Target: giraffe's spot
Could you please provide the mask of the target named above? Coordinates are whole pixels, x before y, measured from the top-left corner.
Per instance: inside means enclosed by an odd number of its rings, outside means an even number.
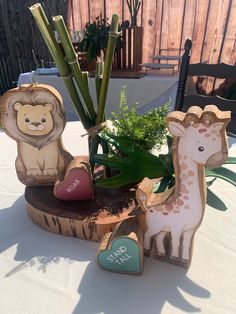
[[[216,141],[216,138],[212,138],[213,141]]]
[[[215,134],[219,131],[215,130],[212,130],[211,133],[213,134]]]
[[[166,216],[169,214],[166,212],[161,213]]]
[[[178,210],[174,210],[173,213],[180,213],[180,211]]]
[[[186,155],[184,155],[184,160],[187,160],[188,156]]]
[[[207,130],[206,128],[202,128],[198,130],[199,133],[203,133],[208,131]]]
[[[183,180],[187,180],[188,178],[188,176],[184,173],[181,174],[181,179]]]
[[[191,170],[188,171],[188,176],[190,176],[190,177],[194,176],[194,172]]]
[[[180,187],[180,192],[184,194],[188,194],[189,192],[183,184],[181,184]]]
[[[199,127],[199,123],[193,123],[192,126],[194,128],[198,128]]]
[[[169,204],[167,204],[164,208],[167,212],[171,212],[173,209],[173,204],[171,203]]]
[[[210,137],[211,136],[210,133],[206,133],[205,136],[206,137]]]
[[[188,185],[192,185],[193,183],[194,182],[190,181],[189,180]]]
[[[221,137],[221,136],[218,132],[217,137]]]
[[[184,203],[185,202],[181,199],[177,199],[177,202],[176,202],[178,206],[182,206]]]
[[[148,210],[152,213],[153,213],[153,210],[152,209]]]
[[[183,163],[181,165],[181,169],[184,170],[186,170],[188,168],[187,164]]]
[[[184,195],[183,197],[186,201],[187,199],[188,201],[189,197],[188,195]]]
[[[186,209],[190,209],[190,206],[189,205],[185,205],[184,208]]]

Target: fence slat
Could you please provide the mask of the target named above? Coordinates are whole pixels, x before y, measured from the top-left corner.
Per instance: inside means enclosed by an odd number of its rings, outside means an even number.
[[[0,94],[4,93],[7,90],[15,86],[19,75],[22,71],[27,72],[34,69],[34,61],[32,51],[33,48],[38,59],[43,59],[46,61],[52,61],[51,57],[42,37],[32,16],[28,8],[32,4],[32,0],[1,0],[0,3],[0,65],[1,69],[0,78]],[[66,20],[67,6],[67,1],[61,0],[43,0],[42,4],[48,16],[62,14]]]

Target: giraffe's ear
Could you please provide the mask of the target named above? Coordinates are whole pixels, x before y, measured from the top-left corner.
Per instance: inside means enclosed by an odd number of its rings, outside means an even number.
[[[185,136],[186,132],[186,128],[181,124],[177,122],[171,121],[170,121],[168,125],[169,131],[170,131],[172,135],[179,137]]]

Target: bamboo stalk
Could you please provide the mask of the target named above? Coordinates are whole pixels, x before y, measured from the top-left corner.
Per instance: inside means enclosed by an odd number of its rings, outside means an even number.
[[[30,7],[30,10],[43,37],[46,44],[58,68],[60,76],[62,77],[74,104],[75,108],[84,127],[86,129],[90,128],[93,124],[84,109],[81,101],[78,94],[72,78],[70,73],[70,69],[68,65],[64,59],[64,57],[51,29],[48,20],[42,7],[40,3],[38,3]]]
[[[77,85],[78,85],[85,104],[89,113],[91,119],[95,124],[96,118],[96,112],[95,112],[93,103],[88,87],[85,82],[83,78],[82,71],[81,71],[76,52],[75,51],[68,32],[63,18],[63,17],[59,15],[52,18],[56,29],[58,32],[60,36],[62,45],[65,52],[66,58],[68,62],[70,68],[76,81]]]
[[[89,88],[89,78],[88,71],[83,71],[82,74],[84,80],[88,88]]]
[[[118,29],[118,15],[114,14],[113,14],[110,28],[109,35],[107,50],[104,67],[104,71],[100,90],[99,95],[98,108],[98,112],[96,122],[96,126],[104,121],[104,113],[106,101],[107,93],[109,82],[112,66],[112,62],[114,54],[116,43],[117,37],[119,36]],[[100,140],[99,136],[95,136],[91,144],[90,149],[90,160],[93,166],[93,164],[91,157],[95,154],[96,154]]]
[[[102,83],[104,68],[104,62],[102,61],[97,61],[96,64],[95,81],[96,93],[97,99],[97,103],[99,103],[100,92]]]
[[[104,72],[100,93],[98,107],[98,112],[96,122],[96,124],[100,124],[103,120],[104,114],[105,105],[106,101],[107,93],[112,66],[112,62],[116,44],[117,37],[119,36],[118,29],[118,19],[119,19],[118,15],[114,14],[113,14],[110,28],[109,35],[107,50],[105,62],[104,67]]]

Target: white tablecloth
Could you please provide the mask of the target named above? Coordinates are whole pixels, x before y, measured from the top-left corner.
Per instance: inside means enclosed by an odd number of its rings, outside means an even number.
[[[160,106],[171,100],[170,107],[171,111],[174,107],[178,82],[178,76],[174,76],[170,75],[166,76],[148,74],[142,78],[138,79],[112,78],[109,83],[106,105],[106,113],[108,118],[111,117],[111,111],[118,108],[120,100],[120,92],[123,86],[126,86],[127,101],[130,106],[136,103],[137,111],[141,114],[153,108]],[[30,72],[28,73],[23,73],[19,76],[18,85],[29,83],[37,82],[51,85],[57,89],[62,96],[67,114],[68,120],[69,121],[78,119],[75,112],[69,95],[62,79],[56,75],[39,75],[34,72]],[[96,103],[95,81],[94,78],[89,78],[89,87],[94,103]]]
[[[236,202],[236,189],[230,185],[219,181],[215,183],[213,189],[226,203],[229,209],[223,213],[207,206],[203,222],[195,238],[193,261],[188,272],[179,267],[149,258],[145,258],[144,274],[140,276],[134,276],[111,273],[100,269],[96,263],[96,252],[98,244],[83,240],[51,234],[34,225],[27,216],[24,201],[24,186],[18,181],[15,173],[14,164],[16,153],[16,143],[10,139],[2,132],[0,136],[0,274],[0,313],[5,314],[67,314],[71,313],[80,314],[92,314],[96,313],[115,314],[172,314],[198,312],[206,314],[231,314],[236,313]],[[79,122],[71,122],[67,125],[64,135],[64,144],[72,154],[82,154],[86,153],[87,138],[80,138],[80,134],[84,132]],[[230,146],[230,155],[236,155],[236,143]]]

